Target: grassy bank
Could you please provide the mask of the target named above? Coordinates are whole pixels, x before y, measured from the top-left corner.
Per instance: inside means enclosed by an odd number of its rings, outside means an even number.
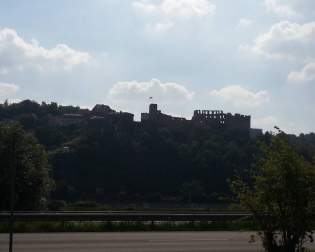
[[[19,222],[15,223],[15,232],[24,233],[47,232],[116,232],[139,231],[224,231],[247,230],[255,230],[258,228],[250,221],[246,220],[239,221],[201,222],[108,222],[110,221],[104,222]],[[0,223],[0,233],[7,233],[9,229],[7,223]]]

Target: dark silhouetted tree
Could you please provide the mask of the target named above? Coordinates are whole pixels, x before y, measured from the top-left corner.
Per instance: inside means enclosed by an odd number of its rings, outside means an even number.
[[[9,208],[10,194],[10,184],[13,165],[16,169],[16,177],[15,181],[16,187],[15,204],[15,208],[19,210],[37,210],[41,208],[45,205],[45,200],[52,185],[52,181],[49,177],[47,157],[44,149],[31,134],[25,132],[22,128],[20,124],[5,124],[1,123],[0,128],[0,210],[6,210]]]

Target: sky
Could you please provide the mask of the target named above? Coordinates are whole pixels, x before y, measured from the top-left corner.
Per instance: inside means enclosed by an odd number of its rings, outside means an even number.
[[[110,105],[114,110],[132,112],[138,121],[142,112],[147,112],[151,96],[165,114],[190,118],[196,109],[222,110],[226,112],[240,113],[252,116],[252,127],[270,130],[276,126],[289,133],[297,134],[315,132],[315,0],[91,0],[56,0],[52,1],[32,0],[25,1],[15,0],[0,0],[0,103],[7,99],[11,102],[17,102],[24,99],[49,102],[54,101],[64,105],[77,105],[90,108],[99,103]]]

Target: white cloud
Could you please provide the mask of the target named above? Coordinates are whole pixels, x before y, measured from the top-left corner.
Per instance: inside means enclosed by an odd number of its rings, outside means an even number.
[[[143,1],[139,1],[133,2],[133,6],[135,9],[147,14],[151,14],[157,11],[158,10],[158,6],[154,4],[147,0],[141,0]]]
[[[11,95],[15,93],[19,90],[19,87],[17,85],[8,83],[4,83],[0,82],[0,97],[5,97]]]
[[[302,84],[312,82],[310,81],[315,81],[315,62],[308,63],[310,64],[305,65],[303,69],[299,71],[293,71],[289,73],[287,81],[290,83],[298,84]]]
[[[148,23],[147,28],[149,32],[157,33],[161,33],[169,31],[174,25],[174,23],[170,21],[165,21],[167,22],[160,22],[152,24],[149,24]]]
[[[264,90],[256,92],[253,92],[239,85],[231,85],[218,90],[214,90],[210,92],[210,96],[216,97],[226,102],[231,103],[236,107],[256,107],[261,105],[269,101],[270,97],[268,92]]]
[[[158,13],[164,15],[168,17],[181,17],[185,18],[200,17],[206,16],[215,13],[216,7],[211,1],[207,0],[160,0],[156,2],[148,0],[140,0],[133,2],[133,7],[147,14]]]
[[[13,68],[21,70],[29,67],[33,67],[40,70],[69,70],[78,65],[89,62],[90,57],[89,53],[77,51],[64,44],[58,44],[53,48],[47,49],[39,45],[37,41],[33,39],[31,42],[27,42],[17,34],[16,30],[5,28],[0,30],[0,69],[5,69],[8,71]]]
[[[245,18],[241,18],[239,21],[238,26],[236,27],[241,28],[247,28],[251,26],[252,24],[252,20]]]
[[[119,82],[114,85],[110,90],[108,95],[110,99],[117,100],[140,100],[142,101],[147,99],[152,96],[155,100],[162,101],[166,101],[173,102],[189,100],[193,99],[194,93],[190,91],[182,85],[175,83],[171,82],[163,83],[157,79],[152,79],[151,81],[145,82],[131,81]]]
[[[261,35],[255,40],[254,45],[250,46],[249,45],[241,46],[239,49],[249,51],[256,54],[264,56],[268,58],[280,59],[295,60],[306,62],[312,60],[315,56],[315,22],[306,23],[301,25],[297,23],[293,23],[288,21],[284,21],[276,24],[272,26],[270,30],[266,33]]]
[[[271,12],[272,12],[282,17],[291,17],[298,16],[298,14],[293,8],[293,7],[288,4],[282,3],[278,1],[280,0],[265,0],[265,4],[268,11]]]
[[[158,1],[150,0],[138,0],[133,2],[133,6],[135,10],[142,14],[154,17],[155,21],[146,25],[147,30],[153,33],[159,33],[167,31],[174,27],[176,22],[179,18],[188,20],[189,19],[199,17],[199,18],[214,14],[217,7],[209,0],[156,0]]]
[[[265,4],[267,11],[275,14],[280,17],[285,18],[303,18],[312,17],[315,13],[315,1],[313,0],[265,0]]]
[[[196,16],[200,17],[215,13],[216,7],[216,6],[208,0],[164,0],[161,5],[161,9],[166,15],[173,16],[179,16],[187,18],[190,18]]]

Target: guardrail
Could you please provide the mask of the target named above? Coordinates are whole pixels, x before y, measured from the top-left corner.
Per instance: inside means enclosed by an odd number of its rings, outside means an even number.
[[[47,222],[52,221],[230,221],[237,220],[243,218],[248,218],[252,215],[245,213],[174,213],[152,212],[15,212],[14,217],[14,221],[43,221]],[[10,217],[10,213],[6,212],[0,212],[0,221],[4,222],[8,221]]]

